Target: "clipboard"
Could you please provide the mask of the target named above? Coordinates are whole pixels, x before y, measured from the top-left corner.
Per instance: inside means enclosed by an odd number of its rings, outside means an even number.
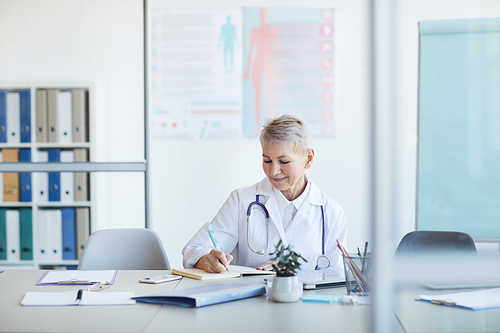
[[[68,270],[63,271],[47,271],[40,279],[37,283],[36,286],[53,285],[89,285],[106,281],[111,285],[113,284],[117,274],[117,270],[98,270],[92,271]]]
[[[500,288],[496,288],[492,289],[487,289],[474,291],[437,295],[419,295],[420,298],[415,300],[443,306],[447,306],[470,310],[482,310],[496,308],[500,308]]]

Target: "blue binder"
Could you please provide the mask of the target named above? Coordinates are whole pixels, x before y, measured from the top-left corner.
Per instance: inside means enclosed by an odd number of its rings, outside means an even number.
[[[19,172],[20,202],[32,202],[32,177],[31,173],[27,172]],[[19,162],[31,162],[31,149],[19,149]]]
[[[7,92],[5,91],[0,91],[0,142],[5,143],[7,142],[7,128],[6,130],[7,122],[7,98],[6,100]]]
[[[48,172],[49,197],[49,201],[61,201],[60,186],[60,172]],[[48,162],[60,162],[60,149],[48,149]]]
[[[0,208],[0,260],[6,260],[7,258],[7,244],[6,225],[6,209],[4,208]]]
[[[62,243],[63,251],[62,256],[63,260],[77,260],[76,249],[76,229],[75,208],[61,208],[62,222]]]
[[[31,142],[31,113],[30,94],[30,90],[24,90],[19,92],[20,102],[20,142],[27,143]]]

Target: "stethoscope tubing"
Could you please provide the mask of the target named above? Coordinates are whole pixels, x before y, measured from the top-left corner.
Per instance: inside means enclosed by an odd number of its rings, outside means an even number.
[[[256,195],[256,201],[252,202],[248,207],[247,212],[247,244],[250,250],[255,253],[261,255],[265,254],[269,247],[269,213],[265,205],[260,202],[260,195]],[[262,211],[265,215],[266,229],[266,238],[267,240],[265,249],[258,251],[253,249],[250,244],[249,237],[249,229],[251,210],[254,205],[258,206]],[[325,254],[325,226],[324,209],[321,204],[322,226],[322,255],[318,258],[317,262],[316,269],[327,269],[330,265],[330,260]],[[324,262],[326,260],[326,265],[319,265],[320,261]],[[324,258],[325,260],[320,260]]]

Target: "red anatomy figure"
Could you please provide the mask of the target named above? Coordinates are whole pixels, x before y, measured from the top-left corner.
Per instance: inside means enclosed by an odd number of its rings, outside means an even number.
[[[253,60],[253,64],[252,77],[255,95],[256,136],[260,134],[262,85],[263,75],[265,74],[267,93],[267,117],[273,116],[274,106],[274,94],[277,68],[281,68],[281,61],[278,46],[278,32],[267,23],[269,13],[267,8],[262,8],[259,13],[261,20],[261,25],[251,30],[250,35],[250,45],[247,64],[244,76],[245,80],[249,79],[249,73],[254,52],[255,56]]]

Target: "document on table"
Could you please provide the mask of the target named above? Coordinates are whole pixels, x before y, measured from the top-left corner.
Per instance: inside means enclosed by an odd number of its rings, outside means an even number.
[[[84,305],[131,305],[136,303],[135,299],[132,298],[136,296],[134,292],[97,292],[83,291],[80,300],[77,300],[78,290],[72,290],[74,291],[58,292],[27,292],[21,302],[22,306],[61,306]]]
[[[172,272],[173,274],[180,275],[187,277],[201,280],[216,279],[235,278],[250,275],[275,275],[275,271],[268,271],[258,270],[254,268],[234,265],[229,266],[230,273],[225,272],[219,273],[208,273],[203,270],[194,268],[188,269],[173,269]]]
[[[92,271],[80,270],[65,270],[63,271],[47,271],[38,282],[37,285],[69,285],[67,284],[76,285],[85,285],[103,282],[106,281],[113,285],[117,272],[116,270],[96,270]]]
[[[420,299],[416,299],[419,301],[429,302],[433,304],[443,305],[472,310],[482,310],[500,307],[500,288],[495,288],[493,289],[489,289],[457,293],[436,295],[419,295]]]
[[[199,307],[226,302],[257,296],[264,295],[266,291],[264,284],[211,284],[208,285],[185,289],[164,293],[147,296],[134,297],[137,301],[151,303],[176,305],[186,307]]]

